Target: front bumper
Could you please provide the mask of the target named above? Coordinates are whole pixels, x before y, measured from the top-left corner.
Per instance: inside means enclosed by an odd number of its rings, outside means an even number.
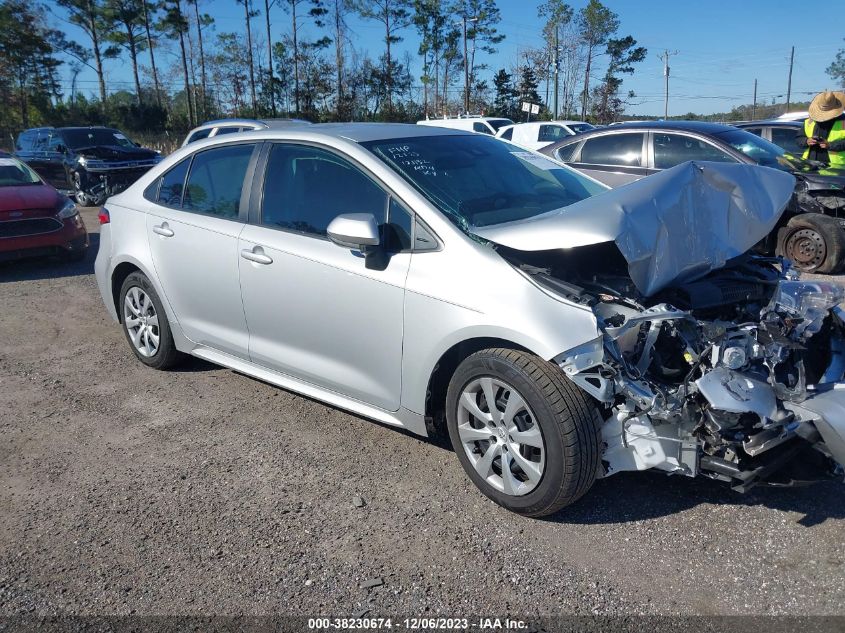
[[[0,239],[0,261],[7,261],[31,257],[58,255],[84,250],[89,247],[89,240],[87,230],[80,216],[78,214],[63,221],[61,227],[49,232]]]

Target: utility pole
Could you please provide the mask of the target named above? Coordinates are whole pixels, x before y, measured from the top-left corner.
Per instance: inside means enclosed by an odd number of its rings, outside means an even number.
[[[467,21],[473,22],[477,20],[477,16],[468,19],[465,13],[462,17],[463,49],[465,82],[464,95],[464,113],[469,114],[469,73],[467,51]]]
[[[664,101],[664,120],[668,118],[669,84],[669,77],[670,73],[669,60],[670,56],[679,54],[677,50],[672,52],[665,50],[663,55],[658,56],[664,63],[664,82],[665,86]]]
[[[752,115],[752,120],[756,120],[756,114],[757,92],[757,80],[755,77],[754,82],[753,98]]]
[[[556,24],[555,29],[554,52],[554,97],[553,101],[554,105],[554,119],[557,119],[559,115],[558,101],[559,87],[559,28]]]
[[[794,54],[794,46],[792,46],[791,49],[789,69],[788,80],[788,87],[786,99],[786,107],[785,112],[789,112],[789,107],[791,96],[791,87],[793,70]]]

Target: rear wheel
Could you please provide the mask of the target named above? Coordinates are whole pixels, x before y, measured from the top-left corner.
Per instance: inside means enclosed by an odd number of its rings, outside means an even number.
[[[183,354],[176,349],[167,318],[158,295],[147,277],[138,271],[127,276],[121,288],[119,309],[126,337],[137,358],[146,365],[158,369],[166,369],[172,367],[182,360]]]
[[[574,502],[589,490],[596,477],[600,454],[597,410],[585,394],[568,380],[556,366],[526,352],[508,349],[486,349],[471,355],[459,365],[449,385],[447,397],[447,424],[452,444],[467,474],[486,496],[509,510],[529,516],[548,515]]]
[[[845,232],[835,218],[816,213],[808,213],[794,216],[779,233],[777,252],[792,261],[794,267],[804,272],[827,273],[838,272],[842,267],[845,256]]]

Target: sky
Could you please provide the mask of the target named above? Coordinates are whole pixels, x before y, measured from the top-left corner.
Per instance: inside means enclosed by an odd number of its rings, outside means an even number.
[[[688,0],[605,0],[605,5],[618,14],[621,23],[619,36],[630,35],[649,50],[646,60],[637,65],[634,75],[624,77],[623,92],[633,90],[637,96],[625,114],[662,115],[664,90],[663,63],[657,55],[670,51],[669,114],[726,112],[735,106],[751,103],[755,77],[758,82],[758,102],[784,101],[787,89],[790,47],[795,46],[791,101],[805,101],[821,90],[835,87],[825,71],[839,49],[845,47],[841,25],[834,2],[827,33],[819,33],[825,19],[807,19],[799,4],[792,0],[744,0],[703,2]],[[498,0],[502,18],[499,29],[506,36],[497,54],[479,60],[489,64],[488,79],[497,68],[511,68],[522,50],[542,46],[541,23],[536,11],[542,0]],[[234,0],[200,0],[202,10],[216,18],[215,32],[243,31],[243,7]],[[353,46],[375,57],[383,50],[381,24],[352,17],[349,21]],[[127,64],[111,61],[106,66],[110,89],[131,88],[131,71]],[[63,20],[62,8],[47,0],[55,25],[83,44],[85,34]],[[271,8],[273,40],[279,39],[289,29],[289,16],[279,6]],[[416,59],[419,41],[412,27],[400,34],[405,38],[395,48],[400,58],[407,49]],[[77,78],[79,89],[93,94],[97,91],[96,74],[87,68]],[[61,70],[63,87],[69,89],[71,72],[66,65]],[[165,63],[175,63],[177,50],[175,46],[169,54],[162,53]],[[254,33],[264,33],[263,16],[256,21]],[[588,0],[569,0],[576,12]],[[416,78],[420,75],[419,68],[413,68]],[[256,8],[264,2],[253,0]]]

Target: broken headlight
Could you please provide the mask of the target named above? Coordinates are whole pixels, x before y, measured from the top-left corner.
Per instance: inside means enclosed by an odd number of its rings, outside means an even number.
[[[792,322],[795,328],[795,333],[800,337],[808,338],[819,331],[830,310],[845,299],[845,288],[838,284],[825,281],[817,281],[781,280],[769,304],[763,311],[764,318],[769,314],[774,313]]]

